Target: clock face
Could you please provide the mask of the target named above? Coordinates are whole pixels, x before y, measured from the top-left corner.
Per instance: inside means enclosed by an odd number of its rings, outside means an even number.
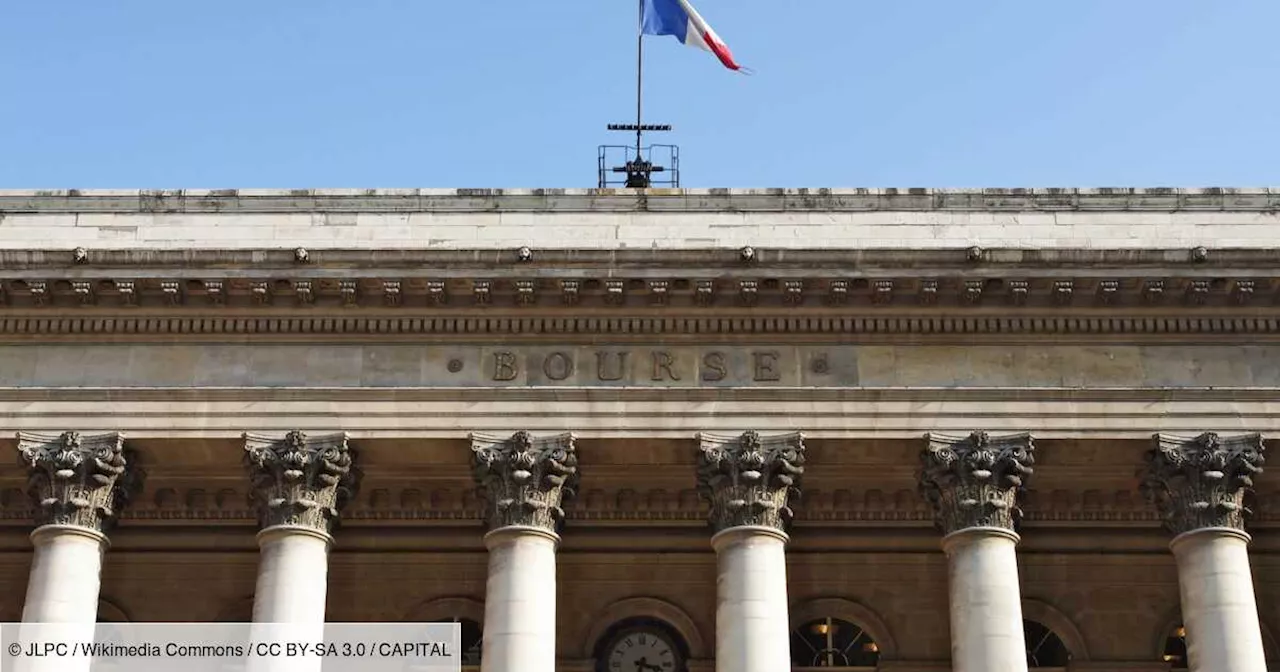
[[[637,629],[623,632],[607,650],[606,669],[610,672],[682,672],[675,646],[665,635],[652,629]]]

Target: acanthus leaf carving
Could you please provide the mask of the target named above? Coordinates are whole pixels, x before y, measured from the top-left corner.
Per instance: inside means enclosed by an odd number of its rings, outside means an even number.
[[[1223,527],[1243,530],[1245,520],[1251,512],[1245,504],[1245,497],[1252,491],[1254,477],[1262,472],[1265,446],[1261,435],[1256,433],[1225,437],[1209,432],[1192,437],[1164,434],[1153,435],[1155,445],[1147,454],[1140,489],[1147,501],[1155,505],[1167,529],[1175,534],[1211,527]]]
[[[764,436],[753,430],[737,435],[699,433],[699,458],[697,479],[700,496],[711,503],[709,522],[716,532],[739,526],[763,526],[785,531],[793,516],[791,505],[800,495],[800,481],[804,472],[805,456],[804,436],[801,432]]]
[[[536,437],[524,430],[507,437],[475,433],[471,435],[473,476],[484,494],[486,522],[490,530],[514,526],[540,528],[550,532],[559,532],[565,520],[563,505],[576,495],[579,479],[575,439],[573,433]]]
[[[262,529],[278,526],[307,527],[328,535],[338,523],[342,509],[356,496],[362,474],[355,464],[355,451],[350,447],[346,433],[340,433],[311,437],[300,431],[290,431],[282,437],[262,434],[245,433],[245,463],[251,479],[249,502],[257,514]]]
[[[125,448],[123,434],[82,435],[78,432],[69,431],[57,434],[19,432],[17,436],[20,460],[29,470],[27,494],[34,508],[34,517],[37,525],[69,525],[104,533],[115,523],[126,504],[141,492],[145,476],[136,463],[136,456]]]
[[[979,430],[966,436],[930,433],[926,436],[927,446],[921,453],[922,467],[919,476],[919,489],[933,509],[935,523],[946,534],[977,527],[996,527],[1013,531],[1021,518],[1019,499],[1034,464],[1034,442],[1029,432],[995,437]]]

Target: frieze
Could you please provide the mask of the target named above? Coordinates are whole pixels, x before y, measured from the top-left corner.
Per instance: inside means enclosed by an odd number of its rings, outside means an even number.
[[[479,336],[501,336],[507,339],[536,339],[548,336],[594,338],[599,337],[640,338],[714,335],[837,338],[855,337],[865,341],[894,340],[902,334],[944,340],[977,336],[993,339],[1017,339],[1070,336],[1089,338],[1109,335],[1280,336],[1280,318],[1251,315],[1137,315],[1131,310],[1111,316],[1069,316],[1048,314],[963,316],[953,314],[925,315],[857,314],[796,316],[792,315],[675,316],[657,317],[644,315],[518,316],[495,314],[491,316],[421,315],[400,317],[359,315],[279,314],[255,316],[203,315],[53,314],[0,315],[0,339],[26,339],[34,335],[72,338],[108,335],[127,339],[163,337],[167,342],[233,335],[265,339],[326,337],[429,337],[455,339]],[[30,297],[36,307],[48,304],[42,284],[33,283]],[[212,289],[204,298],[211,307],[222,306],[226,295]],[[838,306],[844,295],[836,292],[827,300]],[[400,307],[400,294],[387,299]],[[0,292],[0,307],[4,307],[7,295]]]
[[[351,309],[390,310],[431,315],[468,308],[496,314],[513,313],[523,320],[545,308],[597,309],[607,316],[626,311],[674,312],[690,308],[769,310],[778,316],[823,315],[833,306],[861,307],[889,319],[904,308],[928,307],[932,313],[998,308],[1015,314],[1041,310],[1057,313],[1076,308],[1103,310],[1122,318],[1135,311],[1179,309],[1192,313],[1209,308],[1263,307],[1280,305],[1280,277],[1254,277],[1220,270],[1226,277],[1192,275],[1151,277],[1117,273],[1102,277],[1037,276],[1022,269],[1009,274],[935,274],[927,276],[863,277],[798,276],[783,272],[734,278],[664,277],[502,277],[497,272],[471,277],[358,276],[343,278],[321,275],[199,277],[127,277],[89,278],[74,276],[0,277],[0,310],[49,312],[61,308],[127,317],[138,308],[188,312],[232,308],[290,312],[290,319],[305,320],[319,313],[347,318]]]
[[[935,514],[915,489],[807,489],[790,503],[795,525],[909,526],[933,526]],[[485,511],[483,493],[478,487],[461,485],[446,487],[373,487],[347,506],[342,513],[343,522],[359,524],[409,522],[484,525]],[[611,490],[588,488],[565,508],[565,519],[576,526],[636,524],[706,525],[709,508],[696,489],[626,488]],[[1022,504],[1024,525],[1080,526],[1117,525],[1157,526],[1162,518],[1138,490],[1027,490]],[[258,513],[246,505],[247,489],[207,487],[179,488],[161,487],[132,502],[118,517],[133,524],[160,524],[188,521],[254,526]],[[33,523],[33,507],[25,491],[19,488],[0,489],[0,524],[26,528]],[[1280,523],[1280,490],[1259,493],[1251,524],[1270,527]]]

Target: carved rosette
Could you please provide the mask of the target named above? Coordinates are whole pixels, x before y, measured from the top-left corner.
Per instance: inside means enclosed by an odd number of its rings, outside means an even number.
[[[309,436],[300,431],[290,431],[284,437],[245,433],[245,463],[251,479],[249,502],[257,513],[261,529],[282,526],[306,527],[329,535],[338,524],[342,510],[358,491],[361,473],[355,465],[355,450],[349,446],[347,433],[339,433],[320,436]]]
[[[1254,476],[1262,472],[1265,447],[1261,435],[1257,433],[1226,437],[1211,432],[1194,437],[1159,434],[1154,435],[1155,447],[1148,451],[1140,488],[1144,496],[1157,507],[1167,529],[1176,534],[1204,528],[1221,527],[1243,530],[1246,516],[1252,512],[1244,504],[1245,497],[1252,489]]]
[[[778,435],[763,436],[752,430],[739,435],[699,434],[700,448],[697,478],[699,494],[711,504],[709,522],[716,532],[739,526],[763,526],[785,531],[792,518],[791,497],[799,497],[805,461],[804,434],[797,432]]]
[[[122,509],[142,488],[144,474],[137,466],[133,454],[125,449],[123,434],[82,435],[76,431],[53,434],[18,432],[17,437],[20,462],[29,469],[28,495],[34,507],[34,516],[37,526],[52,525],[69,525],[104,533],[113,525]]]
[[[490,531],[513,526],[534,527],[553,532],[561,531],[565,518],[563,504],[575,497],[579,479],[575,437],[572,433],[534,438],[529,432],[521,431],[508,437],[471,433],[473,473],[486,501],[486,523]]]
[[[1014,530],[1021,517],[1019,502],[1026,480],[1033,473],[1034,455],[1034,441],[1029,433],[995,436],[979,431],[966,436],[960,436],[930,433],[926,437],[928,445],[921,455],[922,468],[919,477],[920,491],[933,508],[935,521],[944,534],[977,527],[992,527]]]

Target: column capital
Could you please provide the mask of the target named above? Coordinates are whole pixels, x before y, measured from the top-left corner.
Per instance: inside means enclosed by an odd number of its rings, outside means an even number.
[[[1033,472],[1035,446],[1030,433],[1022,433],[994,436],[977,430],[967,436],[932,433],[926,434],[927,446],[921,453],[922,468],[919,477],[920,490],[934,510],[935,521],[945,534],[978,527],[1001,528],[1012,531],[1020,518],[1019,497],[1027,479]]]
[[[261,530],[279,526],[292,526],[308,528],[327,535],[331,533],[339,521],[341,511],[357,492],[362,474],[355,464],[355,451],[349,446],[347,433],[310,436],[296,429],[282,436],[251,433],[244,433],[245,449],[244,460],[251,482],[250,503],[257,512]]]
[[[790,497],[798,496],[805,463],[804,433],[798,432],[763,436],[754,430],[735,435],[704,433],[696,435],[700,444],[697,480],[699,494],[711,504],[709,521],[716,533],[738,526],[762,526],[784,531],[791,520]]]
[[[50,525],[70,526],[105,534],[116,521],[123,507],[141,491],[145,474],[137,467],[134,452],[126,450],[123,434],[117,433],[85,435],[69,430],[60,434],[19,432],[17,438],[20,463],[29,468],[28,494],[34,507],[35,524],[39,527]]]
[[[1227,436],[1208,432],[1195,436],[1157,434],[1153,435],[1154,447],[1147,452],[1140,488],[1144,496],[1157,507],[1166,529],[1176,535],[1204,528],[1219,527],[1243,531],[1245,518],[1251,513],[1244,503],[1245,495],[1252,490],[1254,476],[1262,472],[1265,448],[1262,436],[1256,433]]]
[[[514,526],[538,528],[555,534],[563,525],[565,516],[562,505],[576,494],[579,479],[575,436],[571,433],[537,437],[521,430],[510,436],[471,433],[473,474],[486,499],[486,524],[491,531]]]

